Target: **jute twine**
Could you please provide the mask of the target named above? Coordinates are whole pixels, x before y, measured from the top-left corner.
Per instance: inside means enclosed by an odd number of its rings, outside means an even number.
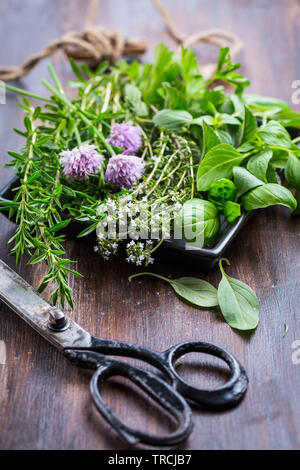
[[[82,31],[70,31],[64,34],[59,38],[53,41],[42,50],[32,55],[20,66],[0,66],[0,80],[5,81],[14,80],[22,77],[26,75],[42,60],[52,55],[59,50],[63,50],[68,57],[83,61],[92,67],[97,66],[102,60],[107,60],[113,64],[123,56],[130,56],[143,54],[147,49],[147,43],[144,39],[136,38],[124,38],[119,32],[107,30],[97,26],[92,26],[99,0],[91,0],[87,14],[84,27]],[[209,43],[219,47],[223,47],[229,44],[231,48],[231,56],[234,57],[239,53],[242,47],[242,42],[235,34],[221,29],[211,29],[199,32],[192,35],[188,35],[181,32],[176,28],[172,19],[160,1],[161,0],[152,0],[164,20],[169,33],[177,43],[186,47],[191,46],[198,42]],[[199,66],[200,71],[206,79],[210,78],[214,74],[216,67],[216,63],[210,63]]]

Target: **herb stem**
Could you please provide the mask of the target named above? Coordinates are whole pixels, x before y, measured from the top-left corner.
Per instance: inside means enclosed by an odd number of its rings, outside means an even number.
[[[129,282],[131,282],[131,280],[137,277],[145,275],[152,276],[158,278],[167,282],[170,283],[170,279],[167,278],[163,276],[159,275],[155,273],[147,272],[142,272],[140,273],[139,273],[132,275],[128,278]]]
[[[165,240],[165,238],[162,238],[150,252],[150,254],[154,253],[163,243]]]

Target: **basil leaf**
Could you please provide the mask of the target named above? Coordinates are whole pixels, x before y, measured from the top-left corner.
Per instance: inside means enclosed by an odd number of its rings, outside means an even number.
[[[185,277],[172,280],[158,274],[149,272],[142,272],[129,277],[129,282],[134,278],[144,275],[152,276],[160,279],[169,283],[177,294],[184,299],[199,307],[213,307],[218,305],[217,292],[216,288],[206,281],[197,278],[191,277]]]
[[[273,155],[271,150],[267,149],[260,152],[250,157],[250,158],[247,164],[247,169],[254,175],[261,180],[267,183],[267,179],[266,175],[270,160],[271,160],[272,156]]]
[[[220,259],[219,264],[222,274],[222,279],[218,288],[218,300],[221,311],[227,323],[233,328],[240,330],[251,330],[257,327],[259,320],[259,303],[255,294],[251,288],[244,283],[227,275],[224,271],[222,264],[223,260],[230,264],[228,260]]]
[[[233,172],[233,179],[236,186],[238,190],[238,197],[239,197],[246,193],[252,189],[253,189],[264,184],[264,182],[260,180],[243,167],[234,167]]]
[[[226,219],[229,223],[233,223],[237,218],[241,216],[241,211],[240,204],[237,203],[232,201],[227,201],[224,206],[223,212]]]
[[[221,144],[227,144],[233,146],[234,143],[233,140],[232,136],[227,132],[219,129],[215,131],[219,139]]]
[[[297,207],[295,211],[294,210],[293,215],[298,215],[296,216],[300,215],[300,190],[297,190],[295,194],[295,198],[297,202]]]
[[[259,127],[257,133],[264,143],[277,146],[290,148],[292,145],[291,138],[289,134],[285,128],[279,123],[275,121],[269,121],[266,125]]]
[[[178,239],[182,239],[182,236],[189,243],[199,247],[212,242],[218,233],[220,227],[220,223],[218,210],[214,204],[205,200],[195,198],[185,202],[174,221],[174,237]]]
[[[218,209],[222,210],[224,206],[227,201],[236,201],[237,189],[233,182],[230,180],[223,178],[210,185],[208,195],[208,200],[214,203]]]
[[[254,189],[245,195],[242,199],[242,204],[244,208],[248,211],[256,209],[263,208],[275,205],[282,205],[287,207],[294,211],[297,206],[297,202],[290,191],[286,188],[278,184],[268,183],[258,187]]]
[[[288,158],[288,150],[276,149],[274,149],[273,152],[273,156],[270,162],[270,163],[274,168],[278,168],[282,169],[285,168]]]
[[[198,125],[202,126],[204,122],[205,123],[210,126],[211,125],[213,125],[214,121],[214,120],[213,116],[209,115],[205,115],[197,118],[193,119],[192,124],[197,125]]]
[[[236,146],[239,147],[243,144],[249,141],[254,135],[256,131],[257,127],[256,119],[254,117],[252,113],[247,106],[244,106],[236,95],[232,95],[232,100],[237,113],[238,112],[242,121],[242,122],[236,135]]]
[[[247,104],[253,109],[258,110],[263,112],[272,110],[276,112],[279,110],[283,111],[290,110],[288,103],[282,100],[275,98],[271,97],[267,97],[256,94],[244,94],[243,97]]]
[[[293,128],[300,129],[300,114],[291,110],[287,111],[282,111],[274,115],[273,114],[273,119],[278,121],[279,123],[285,127],[291,127]]]
[[[266,178],[268,183],[273,183],[281,185],[281,181],[280,177],[278,173],[273,167],[274,166],[269,165],[268,169],[267,167]]]
[[[241,154],[233,147],[227,144],[221,144],[210,149],[201,162],[198,168],[197,179],[197,186],[199,191],[206,191],[213,182],[222,178],[231,178],[233,168],[241,163],[245,157]]]
[[[235,117],[229,114],[225,113],[221,113],[214,118],[215,124],[216,122],[217,127],[220,127],[227,124],[232,125],[240,125],[240,121]]]
[[[220,140],[212,128],[205,122],[204,121],[202,127],[203,131],[202,152],[202,159],[208,151],[212,148],[221,143]]]
[[[186,125],[188,126],[192,123],[193,119],[192,115],[188,111],[175,110],[171,110],[165,109],[156,113],[153,119],[154,124],[158,127],[174,132],[180,131],[182,127]]]
[[[290,153],[288,157],[288,160],[285,169],[285,177],[289,186],[289,187],[294,188],[298,190],[300,190],[300,159],[296,156],[294,154]]]
[[[169,282],[177,294],[186,300],[198,306],[203,307],[212,307],[218,305],[217,292],[216,288],[206,281],[197,278],[189,277],[184,277],[177,279],[173,280],[169,280]]]

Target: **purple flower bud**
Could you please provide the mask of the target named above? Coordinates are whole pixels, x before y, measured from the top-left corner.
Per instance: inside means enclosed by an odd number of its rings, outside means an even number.
[[[144,163],[139,157],[121,154],[121,155],[111,157],[108,163],[105,175],[105,180],[109,183],[120,186],[123,188],[130,188],[140,179],[142,174],[144,170]]]
[[[71,150],[62,151],[60,154],[61,158],[60,161],[63,168],[64,174],[69,177],[75,179],[87,179],[89,174],[94,174],[101,166],[103,162],[104,157],[97,152],[95,145],[84,144]]]
[[[135,155],[141,147],[142,143],[142,132],[140,128],[124,122],[120,124],[117,123],[112,126],[108,140],[108,143],[117,147],[125,149],[126,154]]]

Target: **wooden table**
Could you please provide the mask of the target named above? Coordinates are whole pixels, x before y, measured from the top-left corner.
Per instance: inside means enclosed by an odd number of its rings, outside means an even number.
[[[199,310],[182,302],[165,283],[145,277],[129,284],[127,278],[138,269],[116,261],[108,264],[93,254],[93,247],[82,241],[67,241],[67,253],[78,261],[78,267],[85,279],[71,278],[75,301],[74,318],[87,330],[104,337],[136,342],[160,350],[184,340],[208,340],[226,347],[239,358],[246,368],[250,379],[250,386],[245,401],[236,409],[222,413],[211,413],[194,409],[195,430],[189,439],[180,449],[300,449],[300,409],[299,405],[300,367],[292,363],[292,343],[300,337],[299,285],[300,281],[300,220],[292,219],[287,209],[279,207],[259,212],[236,239],[226,254],[231,261],[230,274],[248,283],[257,292],[261,307],[261,322],[252,337],[232,331],[217,313]],[[3,305],[0,305],[0,339],[6,343],[7,363],[0,366],[0,449],[124,449],[128,448],[97,414],[90,399],[88,387],[90,373],[74,367]],[[292,81],[300,78],[299,52],[300,2],[276,0],[188,0],[163,0],[181,30],[190,32],[212,27],[228,28],[239,35],[245,44],[239,59],[244,63],[243,73],[251,79],[251,91],[274,96],[291,101]],[[1,44],[0,63],[17,64],[52,39],[71,28],[81,28],[87,2],[83,0],[15,1],[2,0],[0,4],[0,38]],[[118,29],[126,35],[147,37],[151,47],[145,58],[152,59],[152,46],[163,40],[175,48],[158,13],[149,0],[103,0],[97,13],[98,22],[106,27]],[[156,413],[143,399],[130,394],[127,399],[125,384],[113,382],[106,390],[107,398],[113,409],[130,422],[157,432]],[[1,163],[8,161],[6,150],[18,150],[23,140],[12,132],[12,128],[21,126],[23,117],[15,96],[7,93],[7,104],[0,106]],[[204,358],[200,364],[190,363],[189,369],[199,373],[199,383],[210,387],[224,380],[227,371],[217,362],[212,373]],[[201,276],[216,285],[220,277],[218,270],[205,274],[180,266],[175,268],[158,262],[152,270],[164,274]],[[0,257],[14,268],[15,258],[8,258],[7,242],[14,232],[15,226],[0,214]],[[40,79],[48,76],[45,61],[17,85],[44,94]],[[17,270],[28,282],[37,287],[44,272],[42,266],[28,267],[24,258]],[[73,76],[62,55],[58,54],[52,59],[59,75],[65,82]],[[214,46],[196,46],[202,62],[217,56]],[[12,172],[1,170],[0,183],[5,183]],[[285,322],[289,327],[288,335],[283,339]],[[170,424],[162,421],[159,429],[166,429]]]

